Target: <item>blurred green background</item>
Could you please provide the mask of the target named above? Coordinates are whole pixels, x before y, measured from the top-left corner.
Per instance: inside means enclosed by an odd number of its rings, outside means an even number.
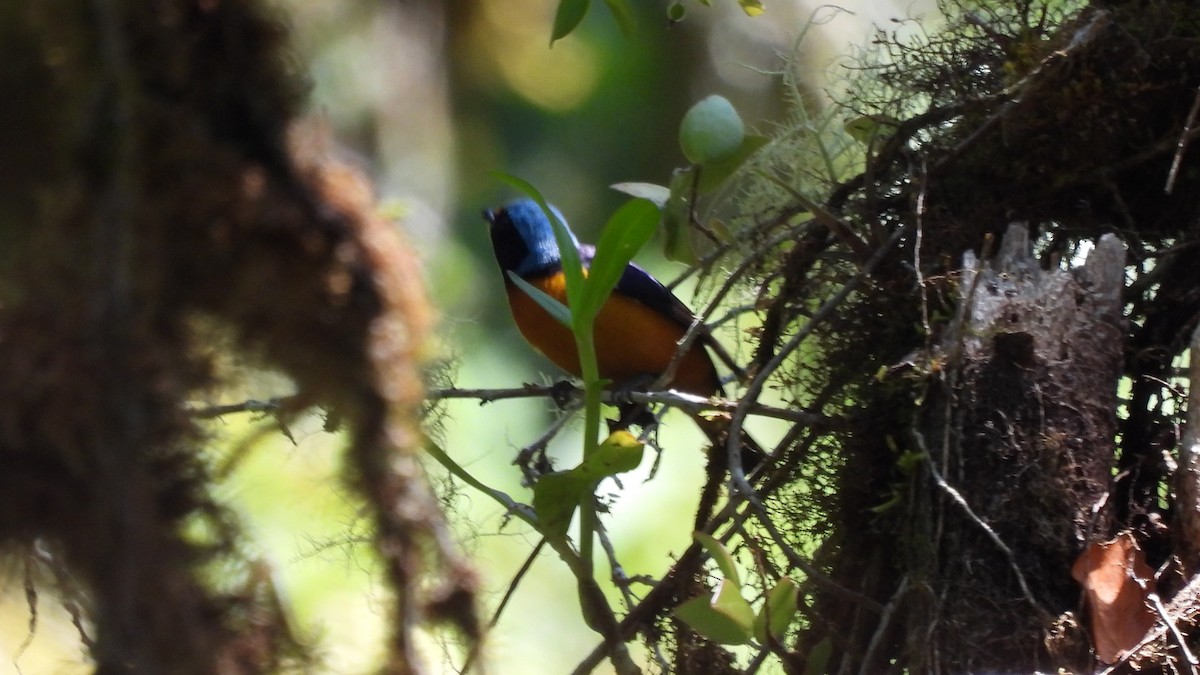
[[[890,31],[914,28],[891,20],[931,13],[932,2],[848,0],[840,11],[811,2],[765,2],[766,13],[751,19],[731,0],[714,0],[712,9],[688,0],[686,20],[668,26],[665,2],[638,2],[637,33],[625,37],[599,2],[576,32],[550,47],[548,43],[557,0],[420,0],[365,2],[277,0],[280,15],[295,29],[298,66],[311,76],[311,107],[300,138],[370,174],[387,211],[394,213],[425,261],[428,287],[441,317],[437,356],[451,365],[455,386],[504,387],[551,380],[559,374],[521,341],[509,316],[479,211],[513,197],[488,172],[503,171],[527,179],[560,207],[584,240],[594,240],[598,228],[625,197],[606,186],[627,180],[666,184],[673,169],[686,163],[677,145],[677,124],[690,104],[715,92],[732,100],[752,128],[767,135],[785,110],[779,73],[794,67],[816,106],[846,73],[843,56],[867,45],[873,24]],[[236,448],[250,448],[220,496],[242,513],[261,558],[293,612],[296,631],[322,654],[321,672],[367,672],[375,661],[382,632],[370,558],[356,548],[355,506],[338,486],[341,443],[312,418],[288,429],[295,443],[273,428],[273,422],[242,415],[213,424],[213,452],[222,458]],[[697,490],[702,481],[702,437],[681,417],[660,436],[665,452],[657,478],[646,482],[652,458],[637,472],[600,488],[613,504],[606,522],[628,574],[659,576],[689,540]],[[568,673],[599,641],[583,624],[570,575],[552,553],[541,554],[486,643],[489,673]],[[548,402],[522,399],[481,406],[469,400],[449,402],[443,418],[442,447],[477,477],[525,502],[530,498],[511,462],[516,449],[536,439],[551,418]],[[0,601],[0,675],[87,672],[70,616],[47,592],[40,599],[37,631],[29,642],[29,617],[19,568],[6,573]],[[442,484],[464,547],[476,561],[488,616],[538,539],[484,496],[448,485],[440,468],[430,470]],[[222,402],[290,393],[265,378],[219,396]],[[457,650],[430,640],[426,655],[435,672],[462,663]],[[577,460],[578,427],[563,433],[551,453],[565,467]],[[638,260],[665,279],[684,271],[649,250]]]

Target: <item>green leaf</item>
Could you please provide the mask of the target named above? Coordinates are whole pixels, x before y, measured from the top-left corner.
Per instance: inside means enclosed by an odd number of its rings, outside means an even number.
[[[637,198],[641,198],[650,201],[661,209],[669,198],[671,193],[670,188],[656,184],[641,182],[622,182],[610,186],[610,188]]]
[[[644,451],[644,444],[628,431],[618,430],[605,439],[579,466],[567,471],[546,474],[540,477],[534,487],[533,506],[538,518],[539,530],[545,536],[562,537],[566,535],[575,508],[588,499],[599,481],[607,477],[635,469],[641,462]]]
[[[533,506],[538,518],[539,530],[544,536],[561,538],[566,536],[575,509],[591,489],[592,483],[579,477],[573,470],[542,475],[534,486],[533,495]]]
[[[786,630],[795,614],[798,606],[798,585],[790,578],[784,575],[768,593],[764,602],[755,619],[754,628],[755,639],[762,644],[768,644],[768,626],[771,635],[777,643],[782,641]]]
[[[521,519],[535,527],[539,525],[535,517],[535,513],[530,512],[528,508],[522,505],[512,508],[513,501],[503,492],[489,486],[477,478],[452,459],[440,446],[427,436],[423,436],[423,449],[452,474],[468,485],[491,497],[499,503],[510,507],[511,511]]]
[[[654,204],[644,199],[634,199],[625,204],[612,216],[602,232],[596,247],[596,254],[590,266],[586,285],[578,306],[576,321],[590,321],[597,313],[617,283],[633,256],[645,246],[656,230],[660,212]]]
[[[668,20],[673,23],[682,21],[686,13],[686,9],[681,2],[676,1],[669,4],[667,12]]]
[[[880,514],[885,513],[898,506],[904,504],[904,493],[893,486],[892,490],[887,500],[868,509],[871,513]]]
[[[520,178],[503,172],[492,172],[493,176],[524,193],[538,204],[550,222],[554,231],[566,280],[566,293],[569,307],[575,308],[580,306],[584,284],[584,276],[578,250],[577,250],[566,225],[550,207],[536,187]],[[577,312],[572,315],[573,320],[577,318]],[[574,329],[574,324],[567,324]]]
[[[738,0],[745,14],[751,17],[755,17],[764,13],[765,9],[761,1],[762,0]]]
[[[668,259],[691,265],[698,264],[698,258],[693,248],[690,236],[690,217],[689,200],[693,182],[696,178],[696,167],[675,172],[670,185],[670,195],[662,210],[662,223],[665,236],[664,253]]]
[[[634,470],[640,465],[644,451],[644,444],[628,431],[618,430],[609,435],[586,460],[573,470],[580,478],[593,484],[606,477]]]
[[[605,0],[606,4],[616,20],[623,34],[627,36],[633,34],[636,28],[636,16],[627,0]]]
[[[697,190],[700,194],[707,194],[717,189],[744,164],[747,159],[769,142],[769,138],[759,135],[745,135],[741,145],[735,152],[724,158],[704,164],[701,169]]]
[[[828,672],[827,666],[828,666],[833,650],[832,642],[829,637],[825,637],[812,647],[807,657],[804,675],[823,675]]]
[[[520,289],[528,295],[552,316],[556,320],[569,328],[572,326],[572,315],[570,309],[556,299],[524,280],[512,270],[508,270],[507,275]]]
[[[732,555],[726,547],[712,535],[703,532],[697,531],[693,533],[693,537],[705,550],[718,566],[725,579],[730,581],[736,586],[740,586],[740,580],[736,564]]]
[[[737,586],[725,578],[711,597],[697,597],[683,603],[674,610],[673,614],[698,633],[717,643],[726,644],[746,644],[751,640],[754,617],[754,613],[748,602],[741,596]]]
[[[896,465],[905,475],[910,475],[924,464],[927,456],[924,452],[912,450],[903,452],[897,459]]]
[[[571,33],[580,23],[589,9],[590,0],[560,0],[552,28],[551,44]]]
[[[708,229],[719,240],[726,243],[733,243],[736,237],[734,233],[726,224],[723,220],[716,218],[712,218],[706,224]]]
[[[869,146],[877,140],[885,140],[894,134],[900,121],[893,117],[878,115],[869,115],[855,118],[848,121],[844,124],[844,129],[850,136],[864,145]]]
[[[680,146],[686,158],[694,164],[703,164],[724,158],[736,152],[742,145],[745,134],[745,125],[737,111],[727,98],[717,95],[710,95],[693,105],[685,114],[680,124],[679,137]]]

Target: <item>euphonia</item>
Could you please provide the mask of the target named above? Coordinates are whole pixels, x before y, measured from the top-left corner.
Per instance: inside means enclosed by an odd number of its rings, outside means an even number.
[[[580,367],[575,340],[570,330],[559,322],[508,277],[509,271],[566,305],[565,275],[552,225],[539,205],[531,199],[522,199],[495,210],[484,211],[497,261],[505,280],[505,288],[512,315],[524,339],[562,369],[579,377]],[[641,378],[655,379],[668,368],[684,336],[696,317],[684,303],[642,267],[630,262],[594,321],[594,341],[600,376],[620,385]],[[708,398],[722,392],[719,377],[705,346],[713,340],[707,332],[700,334],[684,355],[667,387]],[[723,448],[727,422],[696,416],[697,423],[714,444]],[[595,247],[581,243],[567,227],[586,269],[595,254]],[[755,447],[743,449],[746,468],[752,468],[762,456]],[[550,207],[565,226],[567,221],[555,207]]]

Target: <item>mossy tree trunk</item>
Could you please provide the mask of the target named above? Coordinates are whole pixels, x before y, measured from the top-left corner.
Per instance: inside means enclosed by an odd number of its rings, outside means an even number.
[[[1029,672],[1066,666],[1085,668],[1087,637],[1074,628],[1079,589],[1070,571],[1081,550],[1098,537],[1107,539],[1108,523],[1101,508],[1108,497],[1117,430],[1117,388],[1121,374],[1123,322],[1120,301],[1124,269],[1124,247],[1115,237],[1105,236],[1080,268],[1043,270],[1031,253],[1026,227],[1010,226],[996,259],[984,262],[968,254],[960,284],[959,315],[942,338],[937,383],[920,411],[913,444],[922,454],[920,468],[914,471],[911,527],[903,544],[908,558],[907,648],[913,667],[928,672]]]

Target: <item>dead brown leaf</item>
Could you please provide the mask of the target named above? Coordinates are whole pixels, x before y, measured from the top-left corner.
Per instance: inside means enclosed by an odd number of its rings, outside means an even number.
[[[1155,615],[1147,598],[1151,590],[1152,571],[1130,533],[1126,532],[1107,542],[1094,542],[1082,553],[1073,566],[1072,577],[1084,587],[1093,640],[1098,660],[1112,664],[1127,650],[1135,646],[1154,624]]]

